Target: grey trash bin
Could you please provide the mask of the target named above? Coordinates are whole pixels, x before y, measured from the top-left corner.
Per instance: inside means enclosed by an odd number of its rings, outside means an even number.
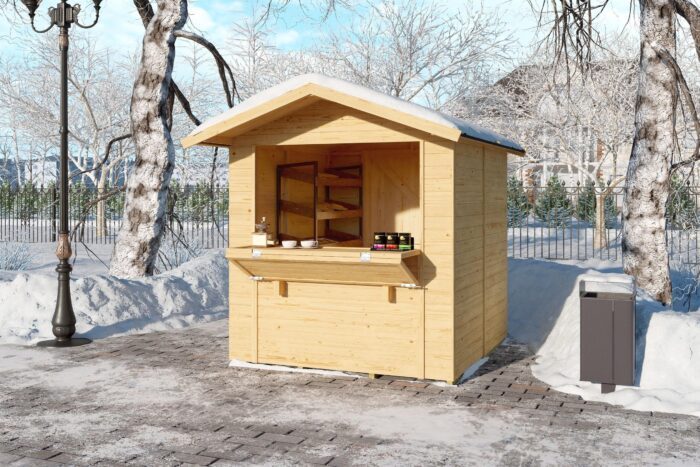
[[[601,383],[601,392],[605,393],[614,391],[616,385],[633,385],[635,376],[635,308],[636,290],[634,280],[631,276],[620,274],[612,274],[603,276],[587,275],[581,278],[580,285],[580,380]]]

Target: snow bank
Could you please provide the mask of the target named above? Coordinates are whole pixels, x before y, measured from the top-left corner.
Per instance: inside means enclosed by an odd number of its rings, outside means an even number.
[[[510,307],[509,333],[514,339],[526,343],[538,355],[537,364],[533,366],[533,374],[559,391],[581,395],[585,399],[618,404],[630,409],[682,413],[700,416],[700,311],[678,312],[665,309],[640,290],[637,297],[637,374],[635,387],[618,386],[617,391],[609,394],[600,394],[600,385],[579,381],[580,359],[579,284],[582,277],[590,278],[601,273],[621,273],[619,264],[600,261],[576,262],[510,259],[509,292]]]
[[[71,279],[73,306],[77,320],[77,334],[95,338],[153,330],[184,327],[195,322],[203,322],[225,317],[228,309],[228,278],[226,261],[220,250],[213,250],[167,273],[147,278],[134,280],[120,279],[103,273]],[[53,337],[50,322],[54,312],[57,286],[55,274],[43,270],[38,272],[2,273],[0,277],[0,343],[29,343]]]

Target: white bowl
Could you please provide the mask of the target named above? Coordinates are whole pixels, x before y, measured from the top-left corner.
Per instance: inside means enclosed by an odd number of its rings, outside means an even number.
[[[283,248],[295,248],[297,245],[297,241],[295,240],[283,240],[282,243]]]
[[[304,248],[315,248],[318,246],[318,242],[315,240],[302,240],[301,242],[301,246]]]

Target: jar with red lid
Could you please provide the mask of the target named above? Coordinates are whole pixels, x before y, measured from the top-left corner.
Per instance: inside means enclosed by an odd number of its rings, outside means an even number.
[[[398,251],[399,249],[399,237],[398,233],[394,232],[391,232],[386,234],[386,250],[391,251]]]

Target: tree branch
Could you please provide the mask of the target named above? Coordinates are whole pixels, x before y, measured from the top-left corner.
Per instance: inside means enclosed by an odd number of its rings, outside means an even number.
[[[83,209],[82,215],[72,230],[71,234],[71,238],[75,239],[75,236],[78,231],[84,224],[91,208],[95,206],[101,202],[106,200],[117,194],[126,190],[126,185],[122,185],[102,195],[91,201],[85,205],[81,206]]]
[[[187,39],[205,47],[212,55],[216,63],[221,81],[223,86],[229,108],[234,106],[233,98],[234,94],[237,94],[236,85],[232,70],[218,50],[215,45],[203,37],[192,32],[181,30],[175,32],[176,37]],[[229,87],[228,79],[231,79],[231,87]]]
[[[623,181],[626,179],[626,176],[620,176],[614,181],[609,184],[605,190],[601,193],[603,196],[607,196],[611,194],[616,187]]]
[[[552,25],[548,34],[542,39],[541,43],[551,43],[555,52],[555,63],[563,62],[566,68],[566,75],[567,85],[570,85],[572,74],[571,66],[572,58],[575,70],[579,70],[584,76],[590,70],[592,63],[592,52],[595,47],[604,48],[600,40],[600,35],[597,30],[593,28],[593,23],[603,12],[608,5],[609,0],[598,0],[597,4],[594,0],[550,0],[553,17]],[[541,27],[546,7],[544,0],[539,7],[535,4],[535,0],[527,0],[532,11],[539,11],[538,27]]]
[[[108,142],[103,159],[97,165],[90,169],[87,169],[74,172],[70,175],[71,179],[78,176],[85,174],[89,172],[93,172],[100,169],[107,161],[110,155],[112,146],[116,143],[127,139],[132,137],[132,133],[130,133],[114,138]]]
[[[696,147],[691,157],[687,159],[671,164],[672,171],[692,164],[700,159],[700,121],[691,91],[683,74],[676,60],[666,49],[651,45],[660,56],[673,74],[674,78],[680,89],[694,125],[696,136]]]
[[[229,74],[233,88],[233,94],[238,95],[232,71],[224,59],[213,44],[200,36],[192,33],[186,33],[180,37],[189,39],[206,47],[213,55],[217,64],[229,107],[233,107],[233,98],[226,75],[226,71]],[[189,101],[174,80],[171,80],[170,90],[175,96],[192,122],[197,126],[201,125],[201,120],[196,117],[193,112]],[[150,0],[133,0],[143,24],[146,28],[153,18],[155,13]],[[177,31],[176,37],[185,32],[183,31]]]
[[[193,123],[197,126],[201,125],[202,122],[195,116],[191,108],[191,106],[188,100],[184,95],[178,86],[175,81],[171,81],[170,89],[180,103],[183,109]]]
[[[144,26],[146,28],[154,16],[155,13],[151,4],[149,0],[133,0],[133,2],[136,7],[140,17]]]
[[[691,34],[694,40],[696,52],[700,60],[700,9],[692,3],[686,0],[675,0],[676,11],[680,16],[684,18],[690,27]]]

